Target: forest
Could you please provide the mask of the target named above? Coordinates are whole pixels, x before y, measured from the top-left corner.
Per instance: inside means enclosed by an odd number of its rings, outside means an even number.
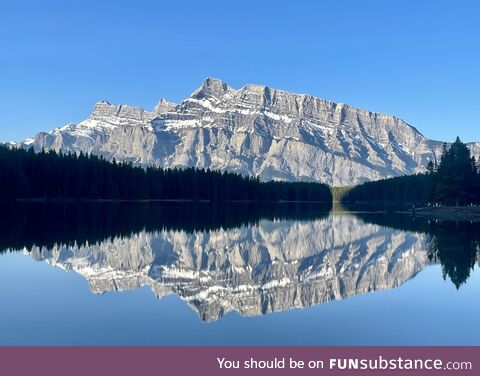
[[[320,183],[300,182],[261,182],[258,177],[248,177],[233,173],[190,168],[180,169],[164,169],[156,167],[147,167],[135,166],[130,163],[108,161],[101,156],[58,152],[52,151],[35,153],[33,149],[25,150],[2,145],[0,149],[0,199],[64,199],[113,200],[171,200],[254,201],[276,202],[281,201],[317,201],[330,203],[332,199],[329,186]]]
[[[439,163],[430,160],[425,173],[407,176],[402,176],[371,182],[366,182],[352,188],[345,193],[342,198],[343,203],[348,204],[392,202],[425,205],[453,205],[457,206],[476,205],[480,204],[480,160],[476,161],[472,156],[466,144],[458,138],[449,147],[444,143],[441,157]]]

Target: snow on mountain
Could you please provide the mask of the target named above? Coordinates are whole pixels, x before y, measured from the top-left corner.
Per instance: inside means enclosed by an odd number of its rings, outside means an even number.
[[[109,104],[106,100],[96,104],[91,115],[84,121],[37,134],[34,139],[24,140],[21,146],[77,152],[81,151],[140,164],[153,164],[164,167],[193,167],[226,170],[260,177],[264,180],[277,179],[292,181],[320,181],[336,186],[356,184],[365,181],[406,174],[413,174],[424,170],[429,160],[440,154],[442,143],[428,140],[413,127],[397,117],[367,111],[302,94],[295,94],[259,85],[247,85],[236,91],[221,80],[209,78],[189,97],[177,105],[162,99],[151,113],[139,107]],[[480,156],[480,144],[472,144],[473,153]]]

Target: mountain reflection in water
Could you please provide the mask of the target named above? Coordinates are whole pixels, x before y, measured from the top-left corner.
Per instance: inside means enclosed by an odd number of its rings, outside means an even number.
[[[327,212],[330,208],[318,205],[294,204],[269,205],[233,204],[224,205],[179,203],[132,204],[16,204],[4,210],[15,213],[13,220],[1,224],[0,249],[23,251],[37,260],[44,260],[52,265],[77,272],[87,279],[92,292],[99,294],[110,291],[132,290],[147,284],[159,298],[171,293],[177,294],[198,312],[203,321],[217,320],[229,311],[236,311],[245,316],[254,316],[296,307],[304,307],[378,290],[394,288],[410,279],[432,262],[441,262],[444,273],[458,287],[466,280],[477,259],[479,248],[479,223],[429,221],[404,215],[337,212]]]

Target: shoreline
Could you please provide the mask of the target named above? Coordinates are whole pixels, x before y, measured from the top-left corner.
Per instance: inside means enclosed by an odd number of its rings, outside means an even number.
[[[413,216],[426,217],[434,219],[449,220],[458,220],[467,221],[471,220],[480,221],[480,206],[474,207],[468,206],[464,207],[448,206],[443,207],[422,207],[413,209],[407,212]],[[405,211],[398,211],[398,213],[408,213]]]
[[[201,203],[203,204],[208,203],[215,204],[234,203],[253,204],[257,203],[280,204],[314,204],[331,205],[331,202],[327,201],[305,200],[280,200],[276,201],[260,200],[220,200],[198,199],[104,199],[76,198],[19,198],[17,199],[0,199],[0,203],[10,202],[11,203],[76,203],[80,204],[85,203],[127,203],[125,202],[140,203],[167,202],[186,203]]]

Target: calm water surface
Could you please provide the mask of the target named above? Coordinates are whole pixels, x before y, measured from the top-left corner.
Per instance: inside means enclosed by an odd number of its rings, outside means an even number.
[[[436,222],[404,215],[334,211],[315,205],[229,205],[159,203],[155,204],[19,204],[2,207],[4,215],[0,222],[0,345],[480,345],[480,330],[476,324],[480,313],[480,274],[477,267],[480,235],[480,224],[467,222]]]

